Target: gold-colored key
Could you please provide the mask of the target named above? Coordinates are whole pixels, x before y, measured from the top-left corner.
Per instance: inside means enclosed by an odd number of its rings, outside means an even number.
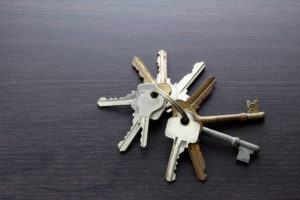
[[[197,178],[198,179],[202,181],[206,180],[207,174],[204,173],[205,169],[205,161],[203,157],[202,153],[200,150],[200,146],[198,141],[197,143],[191,144],[189,144],[188,149],[189,153]]]
[[[132,66],[139,72],[140,77],[142,77],[144,83],[153,83],[155,84],[162,90],[167,94],[170,94],[171,90],[171,88],[169,84],[167,83],[158,83],[156,79],[154,79],[150,72],[142,60],[138,57],[134,57],[132,62]]]
[[[226,115],[204,116],[199,116],[197,112],[197,110],[202,101],[210,94],[213,88],[214,84],[216,80],[214,77],[209,77],[200,87],[187,101],[183,101],[179,100],[177,102],[183,109],[191,111],[194,115],[196,121],[200,121],[204,124],[212,123],[225,122],[229,122],[240,121],[242,122],[250,120],[259,120],[264,119],[265,114],[263,113],[265,112],[258,112],[258,101],[256,100],[253,102],[247,101],[248,113],[230,114]],[[173,109],[173,115],[177,115],[178,111],[175,110],[177,109]]]

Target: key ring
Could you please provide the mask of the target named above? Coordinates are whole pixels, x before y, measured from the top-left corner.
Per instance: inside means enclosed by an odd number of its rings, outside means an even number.
[[[189,123],[189,119],[185,111],[181,108],[177,102],[164,92],[160,89],[158,88],[154,88],[153,91],[159,94],[165,99],[171,103],[182,116],[182,121],[181,119],[182,124],[186,124],[185,125]]]

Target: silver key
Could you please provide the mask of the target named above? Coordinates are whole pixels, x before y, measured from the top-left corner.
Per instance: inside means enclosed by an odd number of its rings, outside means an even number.
[[[132,122],[133,124],[129,131],[127,133],[124,139],[125,140],[123,140],[118,143],[118,147],[120,151],[121,152],[126,151],[128,147],[140,129],[140,125],[138,117],[138,115],[137,113],[133,113],[133,118]]]
[[[159,52],[158,50],[157,64],[158,70],[157,79],[156,79],[158,83],[170,83],[170,78],[168,78],[167,71],[167,54],[164,50],[160,50]]]
[[[197,142],[200,132],[201,127],[200,124],[195,121],[194,120],[191,114],[187,113],[189,119],[189,123],[186,125],[182,124],[181,121],[182,118],[180,114],[176,117],[172,117],[168,120],[166,129],[165,134],[168,137],[174,139],[171,154],[169,160],[167,169],[165,177],[168,182],[174,181],[176,178],[175,170],[179,156],[185,149],[186,148],[188,148],[188,144]]]
[[[127,95],[128,96],[117,98],[110,98],[108,99],[104,97],[101,97],[97,102],[99,107],[116,106],[127,105],[131,105],[134,101],[137,94],[135,91],[132,91],[132,93]]]
[[[187,94],[187,89],[199,75],[204,69],[205,67],[205,63],[203,62],[199,62],[194,65],[192,72],[184,76],[179,82],[174,84],[177,90],[177,95],[178,95],[177,99],[183,100],[186,101],[189,97]]]
[[[210,129],[206,127],[203,127],[203,134],[214,138],[230,144],[231,145],[235,147],[238,147],[239,152],[238,153],[236,160],[238,160],[245,163],[249,163],[250,159],[250,155],[254,153],[255,152],[259,151],[260,148],[257,145],[241,140],[237,137],[233,137],[229,135]]]
[[[134,114],[133,125],[130,130],[125,137],[118,145],[120,151],[126,151],[126,150],[140,129],[142,129],[141,136],[141,147],[146,147],[147,143],[148,133],[149,121],[153,112],[157,111],[159,109],[164,106],[164,100],[162,96],[158,95],[155,97],[151,96],[152,90],[148,90],[138,95],[134,104],[135,113]],[[151,84],[154,85],[156,84]]]

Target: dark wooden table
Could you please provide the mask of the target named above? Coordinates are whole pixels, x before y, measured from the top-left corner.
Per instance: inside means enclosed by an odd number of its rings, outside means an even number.
[[[300,80],[300,2],[296,1],[189,1],[153,1],[149,2],[133,1],[40,1],[36,0],[20,1],[2,0],[0,4],[0,194],[0,200],[19,199],[201,199],[300,199],[300,193]],[[125,95],[135,88],[141,81],[131,64],[132,56],[141,56],[152,73],[156,75],[156,52],[162,48],[168,52],[169,75],[173,83],[179,80],[184,74],[191,71],[193,64],[200,61],[206,61],[206,70],[192,86],[189,93],[193,93],[210,74],[217,78],[215,89],[199,110],[199,114],[204,115],[238,113],[246,110],[245,100],[259,99],[260,109],[266,112],[266,120],[260,123],[216,125],[210,127],[259,145],[261,150],[248,166],[235,161],[237,151],[232,147],[201,135],[201,146],[206,162],[208,178],[204,184],[196,180],[188,152],[183,153],[179,160],[176,183],[168,184],[164,177],[171,149],[172,141],[164,136],[165,125],[169,116],[165,113],[160,121],[151,122],[148,145],[146,149],[140,149],[138,137],[126,153],[119,153],[117,144],[131,127],[131,107],[121,107],[98,109],[96,102],[100,96],[117,97]]]

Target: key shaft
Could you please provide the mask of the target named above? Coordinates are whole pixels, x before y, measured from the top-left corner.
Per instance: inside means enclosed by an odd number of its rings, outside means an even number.
[[[153,83],[157,84],[157,82],[153,77],[148,69],[144,63],[141,58],[137,57],[134,57],[132,62],[132,66],[139,72],[140,77],[144,78],[143,79],[143,82],[146,83]]]
[[[195,115],[197,122],[198,120],[200,121],[204,124],[224,122],[242,122],[256,120],[263,120],[265,115],[265,113],[263,112],[259,112],[257,113],[248,113],[230,114],[224,115],[206,116],[200,116],[196,114]]]
[[[240,146],[242,146],[250,149],[255,151],[259,151],[260,147],[256,145],[245,141],[244,140],[240,140],[238,137],[233,137],[224,133],[207,128],[208,127],[203,127],[203,134],[214,138],[222,141],[231,145],[235,147]]]
[[[157,79],[156,79],[158,83],[170,83],[170,79],[168,78],[167,71],[167,54],[164,50],[160,50],[159,52],[158,50],[157,64],[158,70]]]
[[[184,92],[186,92],[187,89],[194,81],[204,69],[205,67],[205,63],[203,62],[199,62],[195,64],[192,70],[192,72],[184,76],[176,85],[177,88],[179,93]]]
[[[189,153],[193,166],[194,170],[196,174],[198,180],[204,181],[206,179],[207,175],[208,174],[204,173],[205,169],[205,161],[201,151],[200,148],[199,142],[193,144],[189,144],[188,149]]]

